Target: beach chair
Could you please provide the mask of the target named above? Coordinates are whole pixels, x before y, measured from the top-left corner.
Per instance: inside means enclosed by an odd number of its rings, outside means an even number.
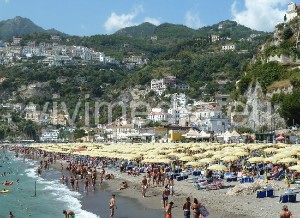
[[[194,185],[198,190],[202,189],[206,189],[208,184],[207,180],[204,181],[200,182],[198,182],[194,183]]]

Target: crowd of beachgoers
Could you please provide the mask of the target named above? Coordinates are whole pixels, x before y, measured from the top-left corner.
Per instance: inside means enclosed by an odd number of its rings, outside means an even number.
[[[17,145],[13,146],[1,145],[1,149],[8,149],[15,152],[15,156],[36,160],[40,163],[37,174],[42,175],[43,171],[54,165],[62,171],[61,182],[74,191],[81,191],[86,192],[95,191],[97,187],[118,177],[120,181],[119,190],[131,189],[128,183],[133,179],[139,182],[141,199],[146,197],[150,189],[160,190],[161,206],[165,212],[166,217],[172,217],[172,208],[176,205],[181,204],[182,216],[173,213],[173,217],[207,217],[209,213],[205,206],[207,202],[200,201],[194,196],[182,195],[181,202],[174,202],[177,187],[184,179],[193,189],[218,190],[226,187],[226,181],[233,179],[252,178],[263,180],[266,185],[269,180],[283,180],[286,188],[291,188],[291,184],[298,182],[299,176],[298,172],[300,152],[300,147],[284,144],[213,144],[209,143],[203,144],[113,144],[109,145],[99,144],[88,144],[79,143],[75,144],[35,144],[28,146]],[[116,204],[115,195],[109,202],[112,217],[114,216]],[[173,210],[178,214],[178,208]],[[79,190],[81,186],[84,190]]]

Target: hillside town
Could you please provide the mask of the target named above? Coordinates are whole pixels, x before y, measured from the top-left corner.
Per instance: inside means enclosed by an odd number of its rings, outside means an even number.
[[[45,42],[36,43],[35,41],[30,41],[24,44],[22,42],[22,37],[13,37],[12,42],[0,42],[0,65],[8,66],[14,66],[19,65],[28,61],[34,57],[40,57],[39,63],[49,67],[54,66],[76,65],[93,64],[114,64],[116,65],[123,64],[130,69],[132,69],[137,66],[141,66],[145,64],[150,60],[141,56],[133,55],[127,57],[122,60],[119,60],[114,57],[106,56],[104,52],[97,52],[90,48],[83,46],[69,46],[61,44],[61,37],[58,35],[51,35],[50,42],[47,43]]]

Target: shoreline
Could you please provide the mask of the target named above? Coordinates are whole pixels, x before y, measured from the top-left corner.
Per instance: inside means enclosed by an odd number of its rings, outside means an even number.
[[[278,216],[282,206],[279,202],[278,193],[280,191],[275,192],[275,196],[272,198],[257,199],[255,193],[244,196],[230,196],[225,193],[232,187],[240,183],[237,182],[225,183],[224,184],[226,188],[215,190],[197,190],[193,185],[193,184],[186,181],[175,182],[175,196],[169,196],[169,201],[174,201],[174,207],[172,210],[172,218],[181,218],[183,214],[182,206],[186,197],[197,198],[200,203],[204,204],[210,213],[209,217],[214,218],[237,218],[276,217]],[[141,206],[146,210],[150,210],[161,211],[164,215],[164,210],[161,203],[161,193],[162,187],[149,187],[146,194],[146,198],[142,198],[140,190],[140,183],[143,176],[131,176],[126,173],[121,173],[114,169],[105,168],[106,172],[114,175],[115,179],[105,180],[104,179],[103,190],[110,193],[110,194],[115,193],[118,201],[118,197],[126,198],[127,200],[137,204],[137,206]],[[86,195],[81,188],[80,194],[82,194],[81,202],[82,204],[82,209],[94,213],[98,206],[93,200],[98,200],[99,202],[103,200],[99,193],[93,194],[97,198],[93,199]],[[61,170],[60,163],[63,163],[64,169],[63,171],[65,175],[70,172],[65,170],[67,164],[66,160],[57,160],[56,164],[52,164],[50,167],[60,171]],[[287,204],[292,212],[299,211],[300,215],[300,209],[297,204],[287,203]],[[128,185],[127,189],[120,191],[119,188],[122,181],[127,181]],[[285,184],[281,181],[276,181],[282,188]],[[99,183],[97,180],[97,189],[99,189]],[[98,168],[97,170],[98,174],[100,171]]]
[[[216,190],[197,190],[193,185],[187,181],[175,181],[175,196],[170,196],[168,201],[173,201],[175,206],[172,210],[173,218],[182,217],[183,213],[182,207],[186,197],[197,198],[201,204],[205,205],[210,214],[209,217],[216,218],[222,217],[234,218],[243,217],[247,218],[256,217],[278,217],[282,207],[284,204],[279,204],[279,196],[284,193],[285,184],[284,181],[270,181],[270,184],[275,184],[279,189],[275,189],[275,196],[270,198],[256,198],[256,192],[254,192],[249,195],[229,195],[225,194],[232,188],[240,182],[230,182],[232,183],[223,182],[224,188]],[[103,190],[107,192],[106,198],[103,198],[99,195],[95,194],[94,202],[81,191],[82,197],[80,199],[82,203],[82,209],[92,212],[97,209],[97,205],[96,200],[100,201],[104,200],[104,210],[107,210],[108,201],[112,193],[116,194],[117,201],[122,198],[126,198],[125,201],[132,201],[137,208],[141,206],[145,210],[149,209],[150,210],[160,211],[160,214],[164,214],[164,210],[161,203],[161,197],[162,187],[149,187],[146,194],[147,198],[142,198],[140,187],[143,173],[139,176],[133,176],[126,173],[120,173],[120,171],[114,168],[107,168],[106,166],[105,170],[107,174],[113,174],[115,178],[105,182]],[[63,163],[64,167],[64,174],[69,176],[69,171],[66,171],[67,161],[70,156],[66,155],[66,159],[58,159],[55,164],[50,165],[50,167],[55,168],[59,171],[61,170],[60,163]],[[300,214],[300,206],[296,203],[286,203],[294,215],[294,216]],[[121,191],[119,190],[120,184],[124,180],[128,182],[129,187],[126,189]],[[125,210],[131,209],[130,207],[122,209]],[[99,184],[97,180],[97,189],[99,188]],[[97,172],[99,173],[100,169],[98,167]],[[295,187],[296,183],[290,187]],[[38,158],[35,160],[44,159],[42,158]],[[162,217],[161,216],[152,216],[155,217]]]

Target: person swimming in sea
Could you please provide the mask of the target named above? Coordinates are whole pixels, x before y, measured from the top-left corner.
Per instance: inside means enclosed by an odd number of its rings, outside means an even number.
[[[63,214],[65,215],[65,218],[75,218],[75,213],[73,211],[69,210],[63,210]]]

